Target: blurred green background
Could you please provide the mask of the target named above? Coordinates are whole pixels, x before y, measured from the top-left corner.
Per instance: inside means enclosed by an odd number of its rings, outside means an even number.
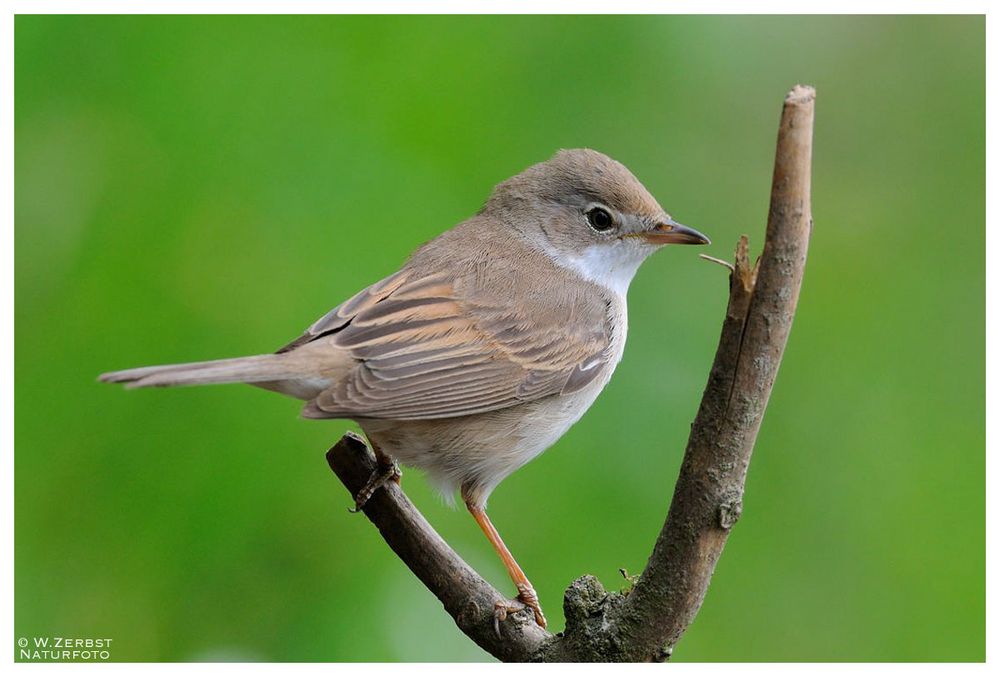
[[[487,660],[384,544],[367,520],[347,513],[350,497],[326,467],[322,453],[352,424],[298,420],[297,402],[245,386],[127,392],[94,382],[102,370],[272,351],[353,292],[395,270],[413,248],[476,211],[494,184],[564,147],[594,146],[627,164],[678,219],[712,235],[707,253],[728,259],[739,233],[761,245],[781,97],[797,81],[818,87],[813,189],[815,229],[799,312],[750,470],[743,517],[732,535],[700,614],[675,652],[675,660],[982,660],[984,656],[984,20],[980,17],[18,17],[16,21],[16,636],[112,637],[114,660],[237,659],[295,661]],[[491,515],[534,583],[557,631],[563,588],[584,572],[620,588],[619,567],[641,571],[666,512],[687,434],[713,355],[726,301],[726,271],[676,247],[649,260],[630,289],[630,342],[615,378],[589,413],[554,448],[507,480],[492,496]],[[493,583],[512,593],[500,564],[468,514],[446,508],[414,470],[403,485],[446,539]]]

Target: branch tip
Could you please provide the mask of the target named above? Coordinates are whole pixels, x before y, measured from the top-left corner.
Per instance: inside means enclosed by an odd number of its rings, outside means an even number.
[[[784,100],[786,104],[797,105],[805,103],[810,103],[815,100],[816,92],[812,86],[808,85],[797,84],[793,89],[788,92]]]

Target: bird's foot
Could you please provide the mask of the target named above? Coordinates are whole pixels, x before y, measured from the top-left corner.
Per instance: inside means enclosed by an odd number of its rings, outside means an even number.
[[[398,483],[402,474],[398,465],[395,461],[391,461],[385,465],[380,464],[363,487],[355,497],[355,508],[349,508],[349,512],[356,513],[360,512],[368,501],[376,491],[390,481]]]
[[[494,611],[494,626],[497,636],[500,637],[500,623],[506,620],[508,614],[518,612],[527,608],[532,611],[536,622],[543,629],[547,627],[547,622],[543,613],[536,593],[530,584],[517,584],[519,594],[515,599],[496,601]]]
[[[526,605],[517,598],[509,600],[500,600],[495,603],[494,612],[494,628],[498,638],[502,638],[499,624],[507,619],[508,614],[517,612],[525,609]]]
[[[547,627],[547,622],[541,608],[537,594],[532,586],[528,583],[522,583],[517,585],[519,593],[517,599],[533,611],[536,623],[543,629]]]

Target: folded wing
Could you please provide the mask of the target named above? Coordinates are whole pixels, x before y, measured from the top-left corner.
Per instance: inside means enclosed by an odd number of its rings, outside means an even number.
[[[304,416],[315,418],[377,418],[401,420],[443,418],[481,413],[583,388],[601,373],[608,359],[609,334],[603,317],[584,314],[577,320],[568,322],[558,317],[524,317],[513,303],[465,299],[444,276],[434,275],[410,278],[405,270],[366,289],[313,324],[307,333],[278,352],[289,351],[321,339],[350,354],[356,365],[306,406]]]

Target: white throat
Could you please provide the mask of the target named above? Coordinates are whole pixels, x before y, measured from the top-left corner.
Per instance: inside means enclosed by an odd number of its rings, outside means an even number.
[[[615,242],[601,245],[592,245],[579,252],[570,252],[560,251],[550,245],[544,248],[545,253],[559,266],[574,271],[582,277],[611,291],[624,299],[630,284],[641,264],[656,248],[647,245],[619,240]]]

